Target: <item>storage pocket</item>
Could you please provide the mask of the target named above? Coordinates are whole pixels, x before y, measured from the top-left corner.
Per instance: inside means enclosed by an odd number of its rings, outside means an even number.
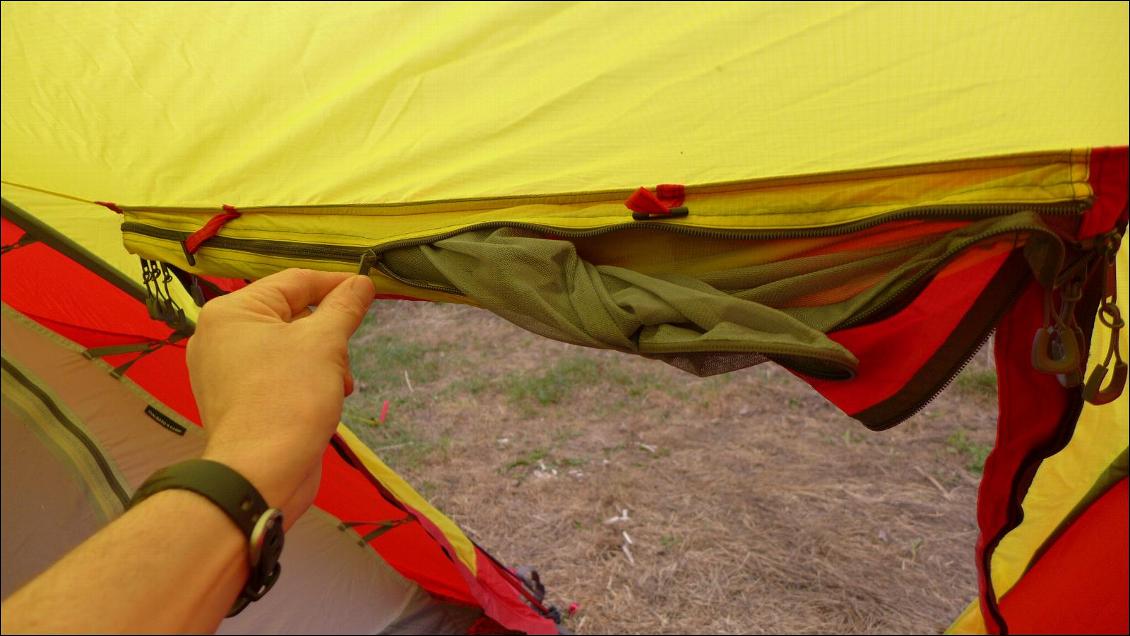
[[[952,256],[995,237],[1018,246],[1034,235],[1055,237],[1032,212],[979,221],[899,221],[863,230],[788,238],[763,238],[705,231],[655,231],[673,226],[652,226],[570,237],[547,229],[508,226],[470,230],[457,235],[377,252],[375,264],[386,274],[411,285],[466,295],[474,302],[535,333],[579,345],[620,350],[662,360],[700,376],[721,373],[772,359],[801,373],[827,379],[849,379],[858,361],[849,351],[826,336],[832,330],[862,323],[903,306]]]

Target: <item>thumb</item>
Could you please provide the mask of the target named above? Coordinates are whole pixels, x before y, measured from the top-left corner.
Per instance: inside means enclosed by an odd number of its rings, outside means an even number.
[[[313,315],[306,319],[346,338],[352,335],[362,321],[373,300],[375,289],[373,282],[366,276],[357,275],[346,279],[329,292],[319,304]]]

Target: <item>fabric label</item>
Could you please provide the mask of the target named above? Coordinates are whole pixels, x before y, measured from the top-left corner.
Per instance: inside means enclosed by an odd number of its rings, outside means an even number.
[[[145,412],[149,417],[165,428],[181,436],[186,433],[186,428],[160,412],[151,406],[147,406]]]

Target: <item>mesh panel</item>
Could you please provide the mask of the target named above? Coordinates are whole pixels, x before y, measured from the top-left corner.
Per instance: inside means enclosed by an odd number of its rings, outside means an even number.
[[[991,238],[1013,242],[1026,228],[1043,227],[1036,214],[1022,213],[978,222],[902,222],[843,236],[763,241],[700,238],[671,233],[631,230],[571,241],[514,228],[476,230],[428,244],[391,250],[382,255],[384,267],[404,280],[456,289],[507,320],[541,335],[584,346],[613,349],[659,359],[697,375],[723,373],[771,359],[800,372],[827,378],[850,378],[857,362],[852,354],[824,334],[860,316],[881,314],[906,304],[938,268],[958,252]]]

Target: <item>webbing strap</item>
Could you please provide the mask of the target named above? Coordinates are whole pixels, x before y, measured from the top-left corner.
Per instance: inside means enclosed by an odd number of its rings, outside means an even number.
[[[145,351],[159,344],[160,341],[148,340],[140,342],[100,347],[88,348],[83,352],[83,356],[89,359],[100,358],[106,356]]]
[[[375,526],[375,528],[361,536],[360,543],[365,544],[381,536],[387,532],[395,528],[415,520],[414,517],[409,516],[399,519],[389,520],[377,522],[367,521],[358,521],[342,522],[338,527],[343,530],[363,526]]]
[[[4,255],[11,251],[34,243],[38,241],[38,238],[29,233],[25,233],[16,241],[10,244],[0,246],[0,255]]]
[[[132,366],[142,358],[156,351],[166,345],[173,344],[189,336],[182,332],[174,332],[164,340],[153,340],[100,347],[90,348],[83,352],[83,356],[88,359],[100,358],[105,356],[118,355],[136,352],[140,354],[111,370],[111,376],[119,380]]]

